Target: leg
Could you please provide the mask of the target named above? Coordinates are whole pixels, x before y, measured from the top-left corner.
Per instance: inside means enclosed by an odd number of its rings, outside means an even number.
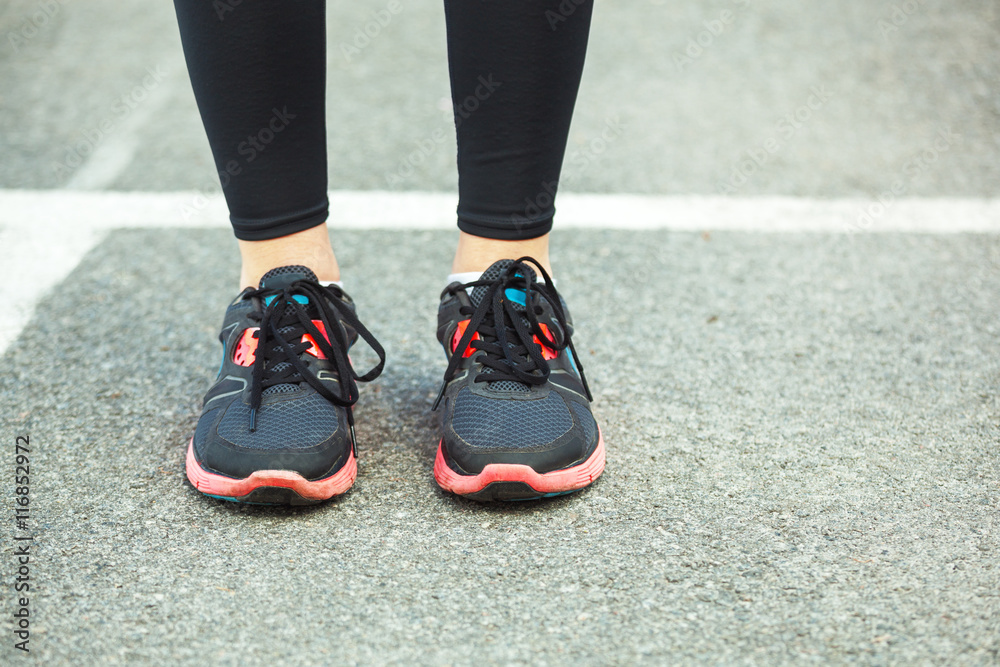
[[[459,186],[458,225],[462,233],[452,269],[454,273],[484,270],[497,259],[532,255],[549,271],[547,235],[552,225],[555,197],[571,119],[584,64],[592,11],[592,0],[585,0],[568,15],[560,14],[560,0],[510,0],[503,2],[472,0],[445,0],[450,75],[457,131]]]
[[[446,490],[477,500],[522,500],[573,492],[590,484],[604,469],[604,442],[590,409],[590,393],[572,343],[573,327],[564,302],[549,279],[548,240],[560,170],[584,60],[591,13],[591,0],[573,0],[574,13],[562,15],[559,0],[445,0],[452,91],[458,137],[459,200],[458,223],[461,232],[450,283],[442,295],[437,336],[450,360],[435,409],[441,408],[442,435],[434,468],[436,481]],[[513,261],[528,255],[533,261]]]
[[[255,286],[264,272],[279,265],[303,264],[315,271],[321,280],[339,280],[339,271],[324,223],[328,215],[325,128],[325,88],[326,66],[325,0],[299,0],[293,3],[266,1],[245,2],[220,13],[218,4],[202,0],[174,0],[191,81],[225,195],[242,259],[241,286]]]
[[[357,382],[373,379],[381,372],[385,352],[356,316],[354,304],[340,286],[327,284],[340,276],[325,224],[328,210],[325,129],[325,0],[256,0],[231,6],[206,0],[175,0],[183,45],[197,101],[223,187],[242,258],[241,293],[228,307],[220,336],[224,355],[215,382],[204,397],[202,414],[187,449],[187,478],[200,492],[227,500],[260,503],[312,504],[346,492],[358,474],[352,406],[358,397]],[[360,376],[350,364],[347,351],[358,338],[365,339],[381,360],[370,372]]]

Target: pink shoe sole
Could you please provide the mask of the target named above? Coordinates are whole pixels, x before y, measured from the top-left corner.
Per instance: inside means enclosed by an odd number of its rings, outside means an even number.
[[[603,436],[599,431],[599,442],[593,453],[583,462],[570,468],[540,474],[527,465],[513,464],[489,464],[478,475],[463,475],[452,470],[445,461],[441,442],[439,446],[434,467],[434,475],[438,484],[447,491],[479,500],[524,500],[566,494],[586,487],[601,475],[605,466],[605,447]]]
[[[193,486],[204,494],[229,501],[268,504],[314,504],[344,493],[353,485],[357,475],[357,461],[352,452],[344,465],[338,472],[324,479],[309,481],[296,472],[277,470],[256,471],[244,479],[231,478],[205,470],[198,462],[194,454],[192,437],[187,451],[186,462],[187,477]]]

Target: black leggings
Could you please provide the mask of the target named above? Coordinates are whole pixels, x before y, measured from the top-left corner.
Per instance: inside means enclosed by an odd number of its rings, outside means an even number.
[[[211,146],[237,238],[255,241],[280,237],[322,224],[328,216],[325,110],[326,49],[325,0],[174,0],[184,51],[197,103]],[[593,0],[444,0],[450,77],[457,132],[459,189],[458,225],[464,232],[487,238],[514,240],[538,237],[551,230],[555,194],[586,51]]]

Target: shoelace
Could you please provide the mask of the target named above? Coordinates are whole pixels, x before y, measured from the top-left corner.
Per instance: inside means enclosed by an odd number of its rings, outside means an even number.
[[[340,298],[341,292],[337,286],[325,287],[308,280],[299,280],[282,289],[259,289],[248,291],[243,298],[258,298],[266,303],[262,311],[249,314],[251,318],[259,322],[258,341],[252,373],[250,413],[250,432],[256,431],[257,412],[260,408],[264,389],[273,385],[306,382],[328,401],[347,408],[349,425],[353,433],[353,416],[351,408],[360,396],[356,382],[369,382],[380,375],[386,362],[384,349],[353,312]],[[347,356],[348,340],[338,321],[343,319],[371,348],[381,360],[361,377],[354,370]],[[311,347],[312,343],[303,339],[303,334],[308,334],[317,347],[335,369],[340,392],[336,394],[314,374],[300,358],[301,354]],[[303,295],[316,310],[318,318],[311,317],[304,306],[294,299],[294,295]],[[313,319],[319,319],[330,340],[313,323]],[[265,297],[272,297],[268,303]]]
[[[487,288],[478,307],[462,306],[459,313],[471,319],[455,350],[464,350],[468,346],[486,353],[477,359],[488,372],[480,370],[473,382],[491,382],[508,380],[536,386],[544,384],[550,375],[550,367],[534,339],[535,335],[542,344],[558,353],[568,347],[574,359],[588,399],[593,400],[579,358],[573,345],[566,315],[561,305],[561,301],[548,273],[532,257],[522,257],[510,264],[499,278],[492,280],[481,280],[445,288],[447,293],[452,294],[461,289],[468,289],[482,286]],[[557,336],[555,330],[550,337],[538,323],[538,316],[544,312],[539,299],[543,299],[549,304],[563,336]],[[451,356],[441,388],[432,408],[437,409],[447,386],[457,372],[462,360],[462,354],[456,352]],[[525,307],[522,313],[506,295],[508,287],[525,293]],[[535,274],[527,265],[528,261],[534,265],[546,282],[540,283],[535,280]],[[477,332],[480,338],[472,340]]]

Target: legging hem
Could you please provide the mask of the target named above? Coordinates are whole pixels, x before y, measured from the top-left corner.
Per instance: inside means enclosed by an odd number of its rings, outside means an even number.
[[[509,220],[492,222],[488,221],[476,221],[460,217],[457,222],[460,230],[474,236],[498,240],[527,240],[539,237],[549,233],[553,225],[553,216],[537,220],[531,220],[518,216],[512,216]]]
[[[242,219],[231,216],[231,220],[236,238],[242,240],[252,241],[269,240],[286,236],[321,225],[327,220],[329,213],[329,205],[327,201],[320,206],[300,213],[271,218],[259,219]]]

